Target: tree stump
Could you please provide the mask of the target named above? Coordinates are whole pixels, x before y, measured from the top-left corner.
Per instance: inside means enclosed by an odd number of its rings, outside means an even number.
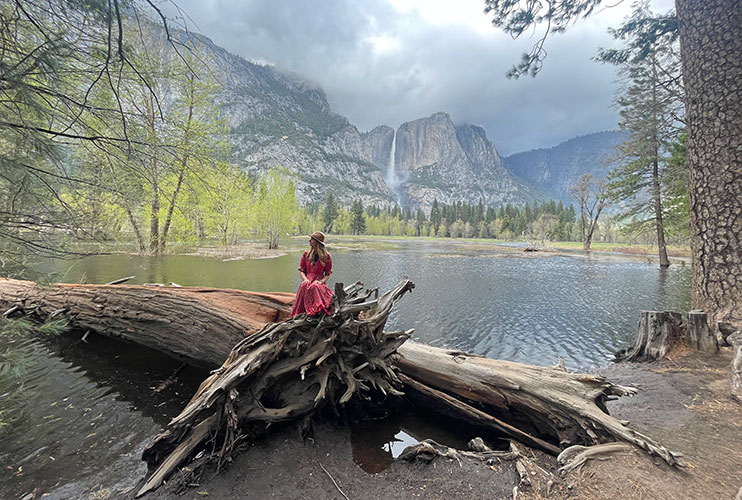
[[[679,312],[671,311],[642,311],[638,326],[638,334],[635,343],[631,348],[618,351],[615,355],[617,361],[651,361],[663,358],[668,352],[682,341],[685,335],[682,326],[682,317]]]
[[[718,353],[719,348],[716,336],[708,324],[707,314],[699,310],[691,310],[688,315],[688,323],[687,336],[688,342],[691,348],[705,353],[714,354]]]

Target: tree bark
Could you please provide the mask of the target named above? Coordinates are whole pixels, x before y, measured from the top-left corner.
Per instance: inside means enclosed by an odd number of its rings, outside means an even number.
[[[703,352],[710,354],[716,354],[719,350],[718,342],[714,331],[709,327],[707,314],[702,311],[693,310],[689,312],[688,319],[687,338],[691,348]]]
[[[742,56],[742,9],[739,0],[676,0],[686,101],[687,144],[690,188],[691,246],[693,258],[693,307],[708,312],[713,322],[721,320],[742,323],[742,206]]]
[[[73,327],[83,331],[89,330],[103,335],[141,344],[194,364],[211,368],[221,365],[232,347],[248,334],[261,328],[266,323],[288,319],[294,299],[293,293],[261,293],[236,290],[193,287],[161,287],[155,286],[62,284],[43,286],[27,281],[0,279],[0,305],[6,308],[18,305],[21,310],[44,317],[63,311]]]

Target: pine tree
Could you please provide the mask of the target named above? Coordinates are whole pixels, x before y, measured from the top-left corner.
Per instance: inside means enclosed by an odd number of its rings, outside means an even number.
[[[614,31],[614,37],[627,40],[625,50],[601,50],[600,60],[618,65],[626,80],[626,88],[617,100],[621,118],[620,127],[629,132],[629,138],[619,148],[624,159],[623,163],[611,171],[609,189],[613,200],[628,203],[627,209],[619,216],[630,221],[628,230],[642,232],[649,224],[653,225],[656,232],[660,266],[667,267],[669,263],[666,249],[663,219],[663,195],[664,174],[670,144],[678,135],[677,119],[682,109],[682,92],[679,88],[680,64],[675,37],[646,42],[646,28],[632,28],[645,22],[650,24],[655,17],[646,5],[640,5],[623,28]]]
[[[350,230],[351,234],[356,235],[363,234],[366,229],[366,223],[364,215],[364,211],[362,203],[360,199],[357,199],[353,204],[351,210],[351,217]]]
[[[430,222],[432,226],[434,231],[434,235],[438,235],[439,228],[441,224],[442,217],[441,214],[441,210],[437,201],[437,199],[434,199],[431,209],[430,214]]]
[[[330,192],[327,196],[325,204],[324,219],[324,228],[323,228],[326,233],[331,233],[333,229],[334,222],[338,215],[338,208],[335,199],[334,195]]]

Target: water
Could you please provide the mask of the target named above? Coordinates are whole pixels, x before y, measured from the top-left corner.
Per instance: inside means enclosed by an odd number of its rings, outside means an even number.
[[[130,489],[146,473],[146,466],[141,459],[143,449],[184,406],[207,373],[193,368],[183,368],[170,384],[162,384],[180,367],[180,363],[151,350],[90,334],[85,344],[80,341],[81,335],[73,333],[50,339],[32,339],[15,346],[12,338],[0,334],[0,354],[9,347],[17,354],[33,357],[34,363],[23,378],[0,377],[0,410],[7,425],[0,428],[0,498],[21,498],[37,489],[47,500],[100,497]]]
[[[399,188],[401,184],[401,180],[396,171],[396,129],[393,135],[393,139],[391,145],[389,161],[385,180],[392,194],[397,202],[398,204],[400,201],[400,197]]]
[[[606,363],[617,349],[633,341],[640,309],[689,309],[690,267],[675,265],[663,271],[655,264],[618,257],[531,255],[482,244],[475,248],[453,241],[401,241],[397,250],[352,251],[331,248],[335,268],[330,283],[360,281],[385,291],[407,275],[417,287],[397,304],[386,329],[414,329],[417,341],[465,350],[491,357],[544,365],[554,364],[560,355],[570,369],[583,369]],[[37,488],[50,499],[99,497],[126,489],[145,474],[140,452],[188,400],[206,374],[191,368],[178,371],[180,364],[147,349],[93,335],[83,344],[78,332],[51,339],[37,339],[21,344],[0,334],[0,354],[10,347],[36,359],[21,387],[19,379],[0,378],[0,410],[8,425],[0,428],[0,498],[19,498]],[[191,256],[154,257],[119,255],[93,257],[74,263],[65,261],[49,264],[40,273],[56,272],[58,281],[102,283],[134,274],[133,283],[159,282],[267,291],[295,291],[299,284],[298,254],[272,259],[227,261]],[[352,427],[353,457],[366,470],[374,472],[386,467],[405,446],[428,436],[452,446],[464,446],[455,434],[443,432],[441,426],[402,416],[395,419]],[[162,383],[178,370],[172,384]]]
[[[689,310],[691,278],[690,266],[674,265],[663,271],[654,263],[614,256],[526,254],[483,244],[473,248],[457,241],[406,240],[397,242],[399,250],[349,251],[333,250],[333,275],[328,284],[340,281],[348,284],[358,280],[385,292],[406,275],[416,284],[416,289],[400,301],[390,317],[388,329],[415,329],[415,339],[434,345],[451,347],[495,358],[545,365],[554,364],[560,355],[569,369],[582,369],[606,363],[615,351],[633,340],[640,311],[644,309]],[[125,276],[137,275],[131,283],[159,282],[232,288],[260,291],[295,291],[299,286],[298,255],[288,255],[274,259],[226,261],[190,256],[148,257],[144,256],[114,255],[87,258],[64,270],[65,263],[58,264],[60,281],[102,283]]]

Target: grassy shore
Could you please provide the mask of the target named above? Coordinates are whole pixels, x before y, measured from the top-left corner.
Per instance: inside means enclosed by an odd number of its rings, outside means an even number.
[[[328,234],[327,239],[328,249],[357,251],[362,250],[373,250],[382,251],[402,249],[405,243],[414,241],[438,243],[454,248],[458,251],[487,251],[493,249],[519,251],[526,246],[536,248],[544,252],[560,252],[583,253],[582,242],[556,241],[508,240],[485,238],[452,238],[423,236],[419,237],[375,235],[340,235]],[[204,256],[224,260],[273,258],[300,252],[308,246],[308,235],[299,235],[280,239],[279,249],[268,249],[266,242],[259,240],[243,241],[237,244],[223,245],[215,242],[195,244],[171,243],[168,247],[167,254]],[[594,242],[591,249],[591,253],[608,253],[639,257],[656,258],[658,253],[656,245]],[[122,242],[100,245],[78,245],[75,250],[85,253],[138,253],[132,243]],[[691,258],[690,248],[685,246],[668,246],[668,256],[687,261]]]
[[[634,244],[611,243],[603,242],[596,242],[591,245],[591,251],[596,251],[620,253],[635,255],[641,255],[658,256],[658,248],[656,245]],[[546,242],[544,246],[558,249],[573,250],[582,250],[584,245],[580,242]],[[668,256],[675,257],[685,257],[689,258],[691,256],[689,247],[681,246],[667,246]]]

